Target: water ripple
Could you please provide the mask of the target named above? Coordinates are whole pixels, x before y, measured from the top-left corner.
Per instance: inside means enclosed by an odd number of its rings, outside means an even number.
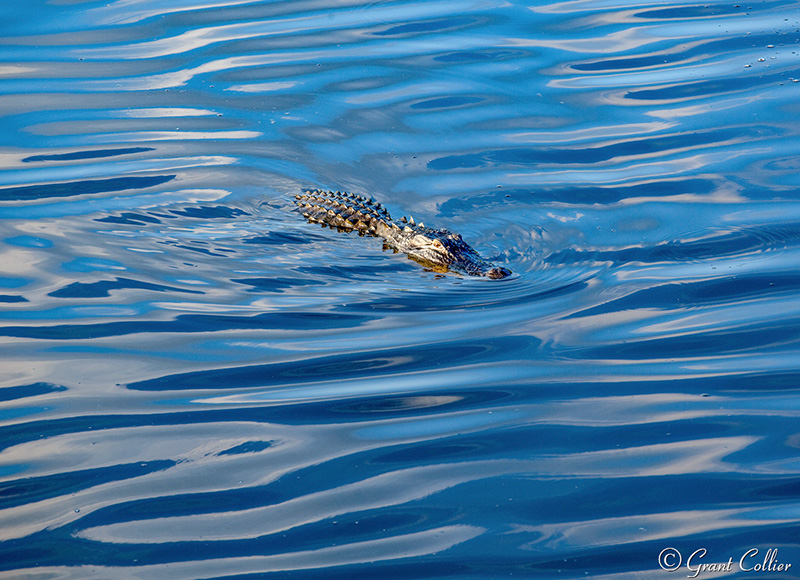
[[[779,546],[782,561],[796,559],[798,464],[798,208],[798,12],[795,5],[770,1],[749,5],[577,0],[542,3],[361,1],[121,0],[7,5],[0,29],[0,231],[0,512],[0,578],[220,578],[276,576],[341,578],[648,577],[660,572],[656,555],[667,546],[707,549],[716,562]],[[341,189],[376,198],[392,212],[459,233],[484,257],[515,272],[503,281],[434,273],[367,236],[314,227],[293,210],[292,194],[308,186]]]

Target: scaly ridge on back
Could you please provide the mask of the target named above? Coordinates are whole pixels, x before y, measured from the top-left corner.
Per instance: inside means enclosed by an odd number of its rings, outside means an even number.
[[[385,207],[371,199],[350,193],[327,191],[314,189],[295,195],[295,202],[299,209],[309,221],[346,231],[356,230],[361,234],[382,237],[385,245],[397,251],[406,253],[410,258],[436,271],[453,271],[475,276],[483,276],[491,278],[504,278],[512,273],[507,269],[496,267],[482,259],[459,235],[443,229],[428,228],[421,222],[417,225],[411,216],[400,220],[402,226],[394,222]]]
[[[391,218],[386,210],[379,204],[370,199],[352,194],[345,194],[341,192],[328,192],[320,190],[309,190],[295,196],[295,201],[305,217],[311,221],[346,230],[357,230],[363,233],[379,236],[378,229],[390,227]]]

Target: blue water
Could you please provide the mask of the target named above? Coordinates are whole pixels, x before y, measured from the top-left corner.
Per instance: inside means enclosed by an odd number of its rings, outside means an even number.
[[[761,1],[750,4],[573,0],[563,2],[243,0],[3,1],[0,37],[0,579],[509,578],[679,578],[692,574],[692,565],[733,562],[733,569],[699,576],[800,578],[800,3]],[[508,279],[492,280],[431,272],[373,239],[312,225],[293,209],[292,195],[311,186],[373,196],[393,213],[458,232],[485,258],[514,272]],[[778,550],[770,571],[752,570],[771,550]]]

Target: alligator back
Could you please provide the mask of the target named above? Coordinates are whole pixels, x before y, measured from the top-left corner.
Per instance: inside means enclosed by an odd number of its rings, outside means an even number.
[[[378,232],[386,228],[391,228],[392,220],[386,209],[378,203],[369,198],[347,193],[318,190],[309,190],[295,196],[295,201],[305,217],[311,221],[346,230],[357,230],[361,232],[377,236],[383,236]]]

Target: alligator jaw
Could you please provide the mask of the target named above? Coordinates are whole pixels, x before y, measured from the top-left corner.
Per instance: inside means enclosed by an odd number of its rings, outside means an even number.
[[[404,217],[399,224],[394,222],[385,208],[371,199],[347,193],[318,190],[309,190],[295,196],[295,203],[309,221],[346,231],[356,230],[360,233],[383,238],[385,246],[406,254],[410,258],[435,271],[443,272],[447,271],[496,279],[504,278],[512,274],[508,269],[495,266],[483,260],[476,251],[462,240],[461,236],[442,229],[432,229]]]

